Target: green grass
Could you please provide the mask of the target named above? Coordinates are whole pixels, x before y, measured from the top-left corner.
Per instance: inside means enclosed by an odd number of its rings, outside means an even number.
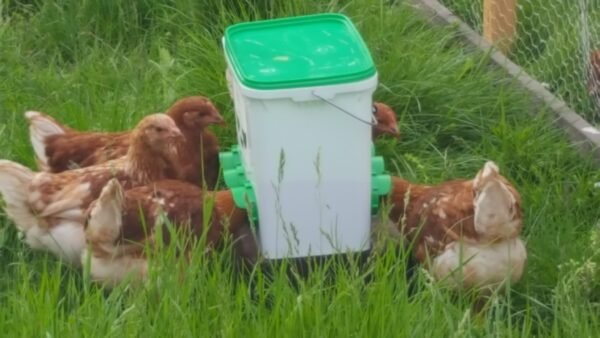
[[[215,262],[196,256],[189,265],[168,254],[160,255],[150,281],[142,288],[124,286],[108,293],[90,284],[87,274],[64,265],[47,255],[33,252],[20,242],[12,224],[1,216],[0,236],[0,332],[9,337],[54,336],[182,336],[205,337],[221,336],[400,337],[496,336],[595,337],[600,327],[597,221],[600,215],[600,192],[592,187],[600,177],[588,158],[577,154],[561,132],[551,127],[551,117],[544,110],[532,107],[526,94],[504,74],[489,68],[487,57],[462,48],[454,31],[427,26],[408,6],[394,7],[368,0],[323,2],[314,0],[264,1],[256,8],[248,1],[229,1],[227,5],[207,5],[199,1],[66,1],[2,2],[0,40],[0,157],[34,165],[23,112],[32,108],[49,113],[79,129],[114,130],[129,128],[144,114],[164,110],[179,96],[202,93],[212,98],[230,121],[230,128],[215,128],[224,147],[234,143],[232,108],[224,78],[224,61],[218,40],[228,24],[264,17],[277,17],[325,11],[342,11],[353,18],[374,56],[380,76],[380,86],[374,97],[396,108],[404,137],[400,143],[381,141],[377,145],[392,173],[420,182],[434,183],[457,177],[472,177],[488,158],[498,162],[503,174],[515,183],[522,195],[525,218],[524,236],[530,254],[525,278],[504,297],[498,299],[488,316],[477,319],[470,315],[468,297],[454,297],[418,274],[419,291],[410,296],[405,279],[405,261],[390,251],[373,264],[374,281],[365,285],[355,269],[337,268],[338,278],[334,285],[325,282],[323,269],[319,269],[295,291],[278,272],[272,284],[265,283],[259,270],[256,297],[248,297],[248,283],[233,278],[226,254]]]
[[[583,25],[581,19],[580,5],[581,1],[561,0],[548,1],[544,0],[524,0],[518,2],[517,17],[518,22],[516,40],[508,56],[539,81],[547,84],[549,89],[585,118],[597,124],[600,120],[600,109],[587,93],[586,83],[587,83],[586,69],[588,54],[585,50],[594,50],[599,48],[600,28],[600,9],[597,2],[588,1],[587,12],[587,37],[582,31]],[[482,34],[482,26],[483,0],[439,0],[478,32]]]

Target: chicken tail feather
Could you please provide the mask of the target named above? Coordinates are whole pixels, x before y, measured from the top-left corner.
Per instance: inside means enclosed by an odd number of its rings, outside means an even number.
[[[0,160],[0,193],[6,205],[5,209],[8,217],[13,220],[20,230],[25,231],[36,225],[38,221],[29,206],[28,201],[28,186],[35,174],[32,170],[20,164],[6,160]]]
[[[62,125],[51,117],[42,113],[34,111],[25,111],[25,116],[29,123],[30,141],[35,153],[37,163],[40,169],[47,170],[48,166],[48,159],[46,153],[46,141],[49,136],[66,134],[70,129]]]

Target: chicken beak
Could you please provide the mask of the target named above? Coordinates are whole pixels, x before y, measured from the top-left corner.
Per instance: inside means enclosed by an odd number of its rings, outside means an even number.
[[[214,124],[221,125],[225,125],[226,123],[225,119],[219,114],[216,114],[211,121]]]
[[[387,133],[397,139],[400,139],[401,137],[399,130],[397,127],[398,126],[389,126],[391,127],[387,128]]]
[[[173,139],[183,139],[184,137],[181,131],[177,128],[171,128],[169,132],[169,136]]]

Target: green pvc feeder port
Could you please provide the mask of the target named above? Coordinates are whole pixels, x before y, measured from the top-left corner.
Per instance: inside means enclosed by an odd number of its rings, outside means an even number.
[[[240,165],[232,169],[223,170],[223,175],[226,185],[231,188],[242,186],[247,180],[243,166]]]
[[[379,156],[375,156],[371,158],[372,171],[372,175],[377,175],[383,173],[385,169],[385,165],[383,157]]]
[[[231,189],[235,203],[238,208],[249,210],[249,213],[251,217],[255,222],[258,221],[258,213],[256,197],[254,190],[251,183],[247,182],[242,186],[239,186]]]
[[[390,192],[391,188],[391,176],[386,174],[381,174],[379,175],[373,175],[372,178],[371,204],[371,208],[372,214],[376,214],[379,208],[380,201],[381,197],[386,195]]]
[[[241,159],[240,149],[238,145],[235,145],[230,148],[230,151],[220,152],[219,155],[220,162],[223,172],[223,177],[227,186],[231,189],[235,204],[239,208],[247,210],[251,218],[254,222],[258,222],[258,213],[256,196],[252,185],[247,179]]]
[[[224,169],[232,169],[240,165],[241,165],[241,157],[238,146],[233,146],[230,151],[222,152],[219,153],[219,158],[221,167]]]
[[[385,195],[389,193],[391,189],[391,179],[390,175],[382,174],[380,175],[376,175],[372,177],[372,194],[382,196],[380,195]]]
[[[256,196],[252,185],[246,177],[244,168],[241,162],[241,156],[239,150],[239,146],[235,145],[230,148],[230,151],[222,152],[219,155],[223,172],[224,179],[226,184],[232,191],[235,203],[237,207],[248,210],[254,222],[258,222],[258,213]],[[385,171],[385,162],[383,156],[371,156],[372,171],[371,184],[371,208],[372,214],[376,214],[379,208],[380,201],[381,197],[387,195],[391,189],[391,175],[383,174]],[[375,155],[375,148],[372,144],[371,149],[372,154]]]
[[[378,212],[380,201],[381,196],[376,195],[372,195],[371,200],[371,214],[374,215]]]

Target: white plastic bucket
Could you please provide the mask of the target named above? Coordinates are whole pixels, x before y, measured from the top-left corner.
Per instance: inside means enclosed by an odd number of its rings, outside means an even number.
[[[371,117],[372,95],[377,85],[377,74],[368,79],[357,82],[336,85],[274,90],[256,90],[244,86],[228,68],[228,79],[235,108],[237,132],[241,155],[247,177],[253,184],[258,206],[258,233],[263,253],[267,259],[313,256],[362,251],[369,249],[371,210]]]

